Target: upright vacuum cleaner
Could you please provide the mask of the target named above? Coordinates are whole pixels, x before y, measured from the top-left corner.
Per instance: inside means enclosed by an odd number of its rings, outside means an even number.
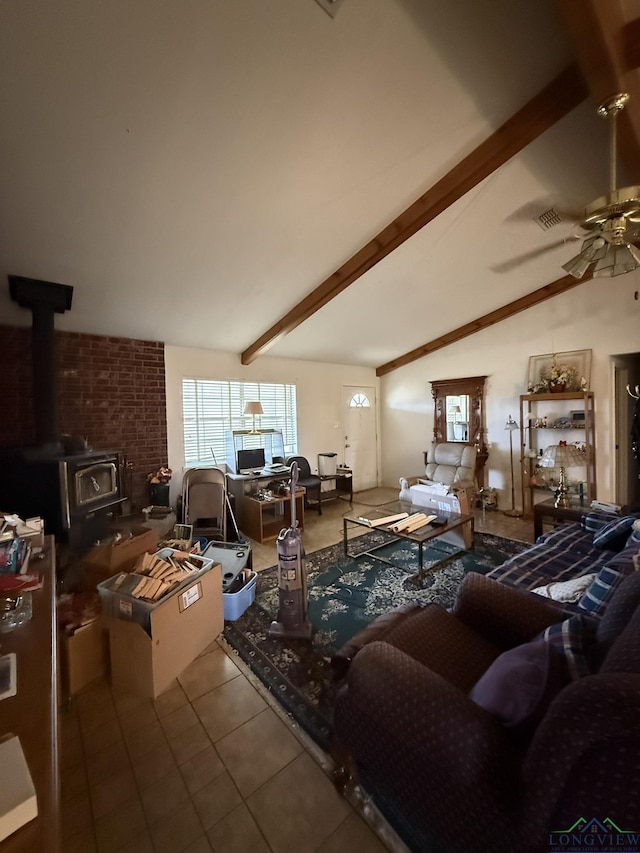
[[[282,529],[277,539],[279,596],[279,606],[276,621],[272,622],[269,631],[269,636],[310,639],[312,632],[312,626],[307,620],[307,594],[306,575],[304,565],[304,551],[296,514],[296,490],[298,479],[298,463],[293,462],[291,468],[290,494],[291,506],[291,527]]]

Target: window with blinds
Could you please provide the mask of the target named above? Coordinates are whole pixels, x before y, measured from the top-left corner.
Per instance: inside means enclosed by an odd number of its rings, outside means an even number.
[[[264,414],[256,417],[256,429],[277,429],[282,430],[285,456],[297,454],[296,385],[191,379],[183,379],[182,388],[185,465],[222,464],[226,460],[225,430],[252,429],[253,417],[243,415],[245,403],[251,401],[261,401]]]

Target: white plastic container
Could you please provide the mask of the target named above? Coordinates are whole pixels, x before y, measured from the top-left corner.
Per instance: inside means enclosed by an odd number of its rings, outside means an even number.
[[[326,476],[331,477],[336,475],[337,467],[337,453],[334,452],[318,453],[318,474],[321,476]]]

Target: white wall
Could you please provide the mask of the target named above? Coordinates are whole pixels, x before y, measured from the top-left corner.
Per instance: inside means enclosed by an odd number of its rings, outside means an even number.
[[[507,508],[510,502],[509,459],[509,434],[503,427],[509,414],[519,420],[519,394],[526,393],[529,355],[592,348],[591,390],[595,393],[598,498],[615,500],[612,356],[640,352],[640,302],[633,297],[640,288],[640,272],[611,279],[600,279],[580,284],[574,289],[377,380],[374,369],[269,357],[263,357],[244,367],[237,355],[213,350],[169,347],[165,349],[169,464],[178,473],[184,466],[181,391],[182,377],[295,383],[297,387],[299,452],[314,462],[317,452],[342,450],[341,385],[373,385],[379,387],[380,484],[395,487],[400,476],[421,473],[423,466],[423,451],[430,446],[433,430],[433,407],[430,380],[486,374],[486,421],[489,452],[485,482],[500,491],[500,507]],[[517,506],[520,501],[517,433],[514,437]],[[181,477],[173,477],[172,490],[179,491]],[[478,315],[484,309],[479,298]],[[640,383],[640,374],[631,384]]]
[[[309,459],[311,466],[315,470],[317,452],[338,451],[340,462],[343,446],[341,389],[343,385],[364,385],[379,388],[379,382],[372,368],[269,357],[263,357],[247,366],[242,365],[237,354],[206,349],[196,349],[167,346],[165,352],[168,446],[169,466],[180,475],[173,478],[171,500],[175,501],[180,488],[184,463],[184,449],[182,415],[182,379],[186,377],[210,379],[291,383],[297,386],[298,452]]]
[[[415,475],[423,470],[422,452],[430,446],[433,433],[433,407],[430,380],[486,375],[486,415],[487,437],[490,447],[485,484],[500,490],[500,508],[508,508],[510,503],[509,436],[504,426],[509,413],[519,421],[519,395],[527,392],[528,359],[530,355],[592,348],[593,353],[590,391],[594,391],[596,416],[597,491],[599,499],[614,500],[614,461],[612,355],[640,352],[640,302],[635,297],[640,287],[640,271],[627,275],[590,281],[511,318],[383,377],[381,382],[382,480],[383,485],[395,485],[400,475]],[[520,502],[518,432],[514,438],[516,480],[516,507]],[[482,299],[479,294],[477,316],[483,313]],[[428,323],[425,323],[425,344],[428,340]]]

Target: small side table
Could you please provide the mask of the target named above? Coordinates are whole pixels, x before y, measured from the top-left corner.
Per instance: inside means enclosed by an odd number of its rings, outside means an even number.
[[[339,498],[346,499],[352,504],[353,494],[353,476],[350,470],[343,469],[335,474],[329,475],[320,475],[320,479],[323,483],[329,481],[335,481],[335,488],[325,491],[321,491],[321,501],[323,502]]]
[[[563,522],[570,521],[579,521],[582,516],[589,511],[589,506],[578,502],[574,503],[568,508],[556,507],[553,499],[549,499],[535,504],[533,509],[534,529],[534,542],[542,534],[544,520],[550,520]]]
[[[291,526],[291,500],[290,495],[282,496],[274,496],[267,500],[258,500],[257,498],[245,495],[243,499],[243,521],[242,532],[253,540],[262,543],[276,539],[281,529]],[[295,494],[296,516],[300,529],[304,529],[304,502],[305,488],[298,487]]]

